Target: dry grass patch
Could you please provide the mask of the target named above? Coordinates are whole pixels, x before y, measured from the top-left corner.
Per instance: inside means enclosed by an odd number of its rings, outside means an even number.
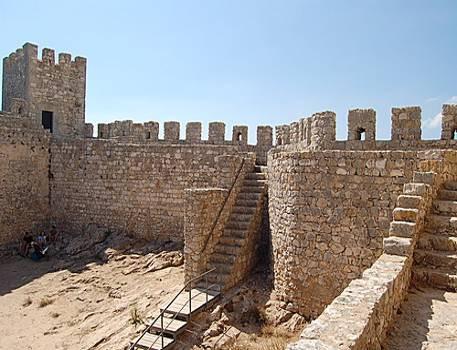
[[[291,342],[297,338],[296,335],[281,328],[268,325],[263,326],[259,334],[254,334],[250,335],[246,338],[240,339],[233,344],[224,349],[229,350],[282,350]]]
[[[31,297],[27,297],[24,301],[22,305],[23,307],[27,307],[31,305],[33,301],[32,301]]]
[[[41,299],[39,303],[39,307],[42,308],[51,304],[55,301],[54,300],[46,297],[45,297]]]
[[[130,323],[134,325],[135,327],[139,325],[144,324],[144,318],[140,311],[138,309],[136,305],[132,307],[132,308],[130,311]]]

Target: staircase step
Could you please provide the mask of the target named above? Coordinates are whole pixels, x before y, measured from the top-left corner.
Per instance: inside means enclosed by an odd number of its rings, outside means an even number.
[[[260,173],[252,172],[254,173],[250,173],[246,174],[246,175],[245,179],[254,180],[266,180],[266,174],[264,173]]]
[[[457,191],[457,182],[453,181],[448,182],[444,183],[444,187],[446,190]]]
[[[423,197],[415,195],[399,195],[397,199],[397,206],[402,208],[413,209],[419,209],[423,201]]]
[[[427,233],[423,233],[418,241],[417,246],[419,249],[428,250],[437,250],[442,251],[457,252],[457,237],[452,237]]]
[[[253,215],[251,214],[233,213],[233,211],[230,218],[230,221],[239,222],[244,222],[249,223],[253,217]]]
[[[225,237],[231,237],[235,238],[244,239],[246,236],[246,231],[245,229],[229,228],[225,228],[222,236]]]
[[[393,211],[393,217],[395,221],[415,222],[418,214],[418,210],[417,209],[399,208],[395,208]]]
[[[215,275],[211,278],[208,273],[208,278],[197,283],[197,288],[203,288],[206,290],[221,294],[220,293],[221,289],[221,285],[220,284],[216,282],[212,282],[211,279],[213,279],[214,280],[217,275]]]
[[[457,253],[455,252],[428,250],[416,249],[414,252],[414,260],[417,265],[426,266],[430,266],[450,268],[457,269]]]
[[[457,191],[451,190],[443,189],[439,191],[439,198],[443,200],[446,200],[457,201]]]
[[[163,311],[172,316],[172,319],[175,315],[177,319],[185,320],[195,313],[206,307],[218,298],[220,294],[212,290],[208,290],[200,288],[193,288],[190,293],[192,298],[189,304],[189,291],[184,292],[177,297],[169,307],[169,301],[160,308],[161,313]],[[164,311],[164,307],[168,306],[166,310]],[[209,274],[208,275],[208,281],[209,279]]]
[[[243,184],[243,186],[247,186],[258,187],[264,188],[266,184],[266,180],[248,179],[244,179]]]
[[[268,169],[268,167],[267,166],[263,166],[257,165],[254,167],[254,171],[257,173],[266,173]]]
[[[179,320],[167,314],[163,314],[163,327],[164,333],[170,335],[175,336],[181,333],[187,327],[187,321]],[[150,333],[154,333],[159,334],[162,332],[162,323],[161,318],[158,318],[156,322],[152,325],[150,329]],[[146,321],[146,325],[150,325],[155,320],[157,316],[154,317]]]
[[[449,269],[440,268],[436,269],[428,267],[414,266],[412,272],[414,280],[418,282],[425,283],[429,285],[437,288],[455,292],[457,291],[457,275],[455,270]]]
[[[264,190],[264,186],[246,186],[243,184],[240,191],[242,193],[256,193],[261,194]]]
[[[436,215],[427,215],[427,231],[433,233],[437,234],[441,234],[451,236],[457,236],[457,217],[452,216]]]
[[[256,211],[256,207],[250,206],[243,206],[235,205],[235,207],[233,207],[232,213],[239,214],[245,214],[254,215]]]
[[[235,206],[246,207],[253,208],[257,208],[259,198],[250,199],[240,198],[238,197],[238,198],[235,203]],[[238,195],[240,196],[242,194]]]
[[[256,201],[256,202],[261,198],[262,194],[260,193],[256,193],[240,192],[239,194],[238,192],[237,200],[243,200]]]
[[[215,262],[209,261],[208,265],[210,269],[215,268],[216,268],[216,270],[215,272],[219,274],[221,273],[225,274],[229,274],[231,270],[232,266],[233,265],[229,265],[226,263]]]
[[[250,222],[246,222],[234,221],[231,219],[230,219],[226,226],[227,229],[238,229],[247,230],[249,226]]]
[[[244,241],[244,239],[243,238],[227,236],[224,235],[220,238],[219,243],[221,245],[225,245],[236,246],[240,247],[243,245]]]
[[[220,241],[219,243],[215,248],[214,252],[217,253],[225,253],[235,255],[237,255],[242,247],[239,245],[226,244],[222,244]]]
[[[167,349],[174,345],[175,341],[173,338],[169,337],[163,336],[163,348],[162,345],[162,337],[158,335],[149,333],[145,333],[144,336],[139,339],[138,343],[135,347],[135,349],[139,349],[160,350]]]
[[[232,266],[237,259],[237,257],[238,256],[227,253],[217,252],[216,254],[216,252],[212,254],[209,259],[210,263],[219,263],[228,265]]]
[[[433,203],[433,207],[436,212],[440,214],[447,215],[452,215],[457,214],[457,201],[439,200],[435,200]]]
[[[213,272],[209,274],[208,275],[208,281],[213,284],[221,286],[223,286],[226,281],[230,275],[229,273],[225,272]]]

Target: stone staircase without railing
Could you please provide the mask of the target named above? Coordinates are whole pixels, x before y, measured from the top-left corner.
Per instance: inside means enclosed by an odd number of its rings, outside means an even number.
[[[443,187],[439,192],[438,197],[433,203],[433,212],[428,215],[426,219],[426,226],[418,241],[414,254],[414,258],[413,277],[416,282],[422,282],[434,287],[451,291],[457,291],[457,182],[446,182]]]
[[[234,286],[244,278],[246,273],[252,266],[256,251],[256,246],[259,241],[259,237],[264,201],[266,194],[266,167],[256,165],[253,172],[247,174],[244,179],[241,189],[237,196],[235,205],[228,222],[221,237],[209,259],[208,268],[216,270],[208,275],[208,280],[226,290]]]

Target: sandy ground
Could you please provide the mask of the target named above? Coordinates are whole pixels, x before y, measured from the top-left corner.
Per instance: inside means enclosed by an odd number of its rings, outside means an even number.
[[[457,350],[457,293],[446,292],[441,290],[428,288],[421,288],[419,289],[411,289],[406,300],[401,307],[401,312],[397,317],[394,325],[389,334],[382,349],[389,350]]]
[[[182,253],[175,250],[164,254],[121,252],[109,249],[109,254],[104,260],[94,259],[78,261],[71,257],[63,258],[54,257],[49,260],[37,263],[27,259],[16,257],[4,258],[0,263],[0,348],[12,350],[17,349],[47,350],[52,349],[124,349],[128,343],[141,328],[131,324],[131,312],[136,307],[142,317],[152,316],[158,308],[179,290],[183,282],[183,266],[163,268],[163,261]]]

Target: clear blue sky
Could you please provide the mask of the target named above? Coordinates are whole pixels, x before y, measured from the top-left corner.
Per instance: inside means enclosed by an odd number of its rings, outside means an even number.
[[[379,139],[390,139],[390,110],[392,106],[419,105],[423,108],[423,136],[436,139],[440,133],[439,119],[433,119],[440,111],[442,102],[457,101],[457,0],[342,0],[260,1],[239,0],[89,1],[10,1],[2,0],[0,4],[1,26],[0,55],[4,57],[27,41],[52,48],[88,58],[88,75],[86,120],[93,123],[106,122],[121,119],[145,120],[203,121],[205,134],[208,121],[223,120],[230,131],[233,124],[247,124],[250,128],[250,142],[255,143],[255,126],[261,124],[276,125],[286,123],[322,110],[334,110],[337,114],[337,138],[345,139],[348,108],[372,107],[377,110],[377,134]]]

